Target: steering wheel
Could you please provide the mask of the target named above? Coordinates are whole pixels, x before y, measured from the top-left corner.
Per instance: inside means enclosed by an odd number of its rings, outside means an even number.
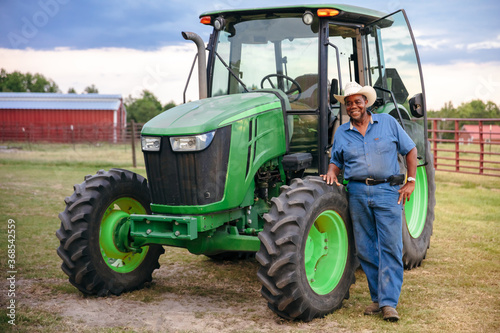
[[[287,95],[288,95],[289,99],[293,96],[294,98],[289,102],[294,102],[298,100],[300,98],[302,91],[302,89],[297,81],[290,77],[286,75],[280,74],[269,74],[264,77],[261,81],[261,88],[264,89],[264,82],[267,80],[270,84],[273,89],[277,89],[276,88],[271,79],[272,77],[276,77],[278,79],[284,79],[291,82],[296,87],[283,92]],[[297,92],[297,94],[293,95],[292,94],[294,93]]]

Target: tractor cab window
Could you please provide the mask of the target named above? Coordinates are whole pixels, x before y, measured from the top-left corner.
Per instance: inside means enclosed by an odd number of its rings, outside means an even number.
[[[212,78],[210,90],[212,96],[240,93],[253,90],[274,88],[282,90],[287,95],[293,109],[317,109],[318,105],[317,95],[318,77],[318,39],[317,34],[312,27],[304,24],[300,16],[292,17],[288,16],[269,18],[250,17],[226,18],[227,23],[225,29],[219,32],[215,50]]]
[[[356,64],[357,54],[355,53],[356,49],[356,39],[358,33],[356,28],[330,23],[329,28],[328,68],[328,82],[330,89],[335,89],[334,93],[339,94],[347,82],[359,80],[358,67]],[[348,121],[348,117],[344,107],[342,109],[343,113],[341,115],[341,104],[334,100],[330,102],[332,114],[340,119],[339,124]],[[333,139],[333,130],[330,134],[330,140]]]
[[[378,98],[373,109],[374,113],[389,113],[400,122],[417,146],[420,165],[425,163],[426,135],[427,129],[426,125],[424,89],[419,60],[414,40],[404,11],[400,11],[381,19],[370,25],[364,30],[367,49],[365,68],[367,75],[368,83],[376,89]],[[412,110],[420,105],[420,113]],[[415,96],[415,102],[410,101]]]
[[[330,47],[328,51],[328,81],[331,85],[332,80],[336,80],[340,91],[348,81],[356,81],[357,77],[356,72],[357,70],[355,64],[355,49],[357,33],[355,28],[341,26],[331,23],[329,26],[329,41]]]

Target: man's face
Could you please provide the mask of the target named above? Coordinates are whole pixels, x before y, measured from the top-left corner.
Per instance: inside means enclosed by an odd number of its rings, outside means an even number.
[[[356,95],[352,95],[345,98],[346,111],[350,118],[354,120],[359,120],[363,118],[366,114],[366,107],[367,101],[363,95],[357,94]]]

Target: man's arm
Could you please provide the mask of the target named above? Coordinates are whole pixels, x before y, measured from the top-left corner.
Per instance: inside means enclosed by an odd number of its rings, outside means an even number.
[[[417,158],[417,150],[415,146],[406,156],[407,172],[407,177],[416,178]],[[399,205],[403,201],[403,205],[407,201],[409,201],[410,196],[415,188],[415,182],[411,181],[413,182],[408,182],[398,191],[400,194],[398,202]]]
[[[330,163],[329,166],[328,170],[326,175],[319,175],[325,180],[328,185],[332,185],[334,182],[337,186],[341,186],[341,184],[339,183],[337,178],[341,170],[333,163]]]

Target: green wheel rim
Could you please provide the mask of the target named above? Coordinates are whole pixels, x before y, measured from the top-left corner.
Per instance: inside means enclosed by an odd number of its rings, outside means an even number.
[[[405,215],[409,234],[414,238],[418,238],[421,234],[425,226],[427,214],[428,196],[428,188],[426,171],[424,166],[417,168],[415,189],[411,196],[409,201],[405,203]]]
[[[149,248],[146,245],[141,253],[125,252],[121,252],[116,246],[114,242],[114,232],[117,225],[122,219],[132,214],[147,214],[146,209],[136,200],[128,197],[124,197],[116,200],[107,208],[102,219],[100,227],[99,242],[101,254],[108,267],[113,270],[120,273],[128,273],[134,271],[143,261],[147,254]]]
[[[305,270],[308,281],[313,291],[320,295],[325,295],[334,290],[343,276],[348,256],[348,237],[344,222],[340,215],[334,211],[329,210],[322,213],[317,217],[308,234],[304,252]]]

